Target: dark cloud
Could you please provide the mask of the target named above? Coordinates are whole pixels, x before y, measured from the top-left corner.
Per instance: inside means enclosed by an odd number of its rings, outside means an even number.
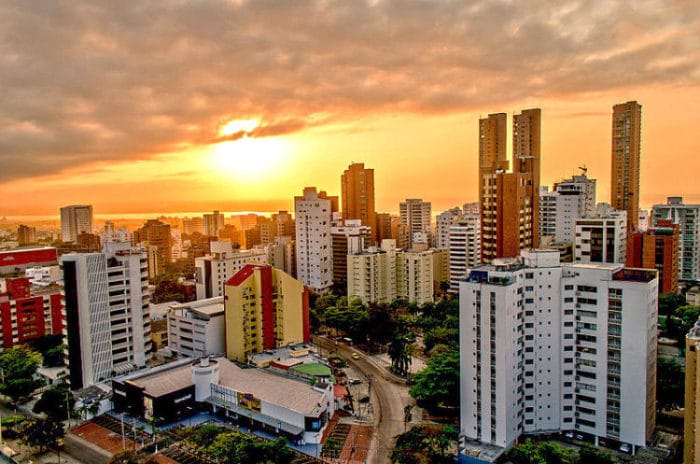
[[[659,83],[697,84],[700,79],[700,3],[696,1],[657,2],[651,1],[619,2],[583,0],[571,2],[451,1],[388,1],[302,0],[120,2],[42,1],[17,0],[0,3],[0,182],[30,175],[46,174],[91,161],[135,159],[180,149],[187,144],[217,142],[217,128],[228,119],[262,118],[262,125],[245,136],[258,137],[285,134],[327,122],[347,120],[378,111],[419,112],[453,112],[501,105],[532,97],[548,97]]]

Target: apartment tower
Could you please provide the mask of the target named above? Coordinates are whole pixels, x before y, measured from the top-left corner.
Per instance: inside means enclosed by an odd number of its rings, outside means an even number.
[[[539,206],[541,109],[530,109],[513,116],[513,171],[508,173],[509,162],[506,156],[507,118],[505,113],[492,114],[479,121],[479,193],[481,208],[482,246],[482,261],[487,263],[496,258],[517,256],[522,248],[535,248],[539,246]]]
[[[343,219],[348,220],[359,219],[363,226],[367,226],[371,227],[371,245],[375,244],[377,240],[377,227],[375,205],[374,178],[374,169],[365,168],[363,163],[352,163],[344,172],[341,177],[341,194]]]
[[[612,155],[611,178],[611,205],[616,209],[626,211],[628,216],[628,230],[633,231],[637,230],[639,210],[640,172],[641,113],[641,105],[634,101],[613,105],[612,127]]]
[[[61,240],[64,242],[77,242],[78,236],[82,233],[92,233],[93,223],[93,212],[92,205],[72,205],[60,208],[61,224]]]

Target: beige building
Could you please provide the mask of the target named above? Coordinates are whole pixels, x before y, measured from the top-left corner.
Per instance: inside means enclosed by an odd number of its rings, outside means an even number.
[[[370,227],[370,245],[374,245],[377,239],[374,184],[374,169],[365,168],[363,163],[352,163],[341,177],[341,194],[343,219],[350,220],[356,219],[361,221],[361,225]]]
[[[348,254],[348,298],[360,298],[365,303],[389,303],[397,298],[403,298],[421,305],[428,302],[433,302],[434,286],[434,260],[438,260],[443,271],[445,256],[435,257],[435,250],[417,251],[404,251],[396,248],[395,240],[384,240],[380,249],[371,247],[360,253]]]
[[[226,282],[224,296],[226,358],[243,362],[252,354],[294,343],[310,343],[309,320],[308,291],[302,282],[271,266],[248,264]]]
[[[684,402],[685,406],[684,423],[684,464],[695,464],[700,457],[700,430],[696,426],[697,419],[700,414],[700,403],[697,396],[700,392],[700,363],[698,363],[698,352],[700,349],[700,319],[686,336],[685,390],[685,395]]]

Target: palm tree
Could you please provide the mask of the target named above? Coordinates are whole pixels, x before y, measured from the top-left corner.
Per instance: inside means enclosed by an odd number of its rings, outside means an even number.
[[[388,354],[391,360],[392,366],[392,370],[399,375],[404,376],[408,374],[412,361],[411,355],[412,353],[412,342],[409,336],[405,335],[396,335],[390,344],[388,350]]]

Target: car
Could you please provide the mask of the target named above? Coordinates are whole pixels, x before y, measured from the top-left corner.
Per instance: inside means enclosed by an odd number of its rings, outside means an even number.
[[[574,433],[570,431],[568,432],[566,432],[565,435],[566,438],[573,439],[574,437]]]
[[[358,353],[354,352],[353,352],[351,356],[354,360],[359,360],[361,357]]]
[[[630,445],[626,443],[622,443],[619,448],[620,451],[625,453],[629,453],[631,450],[631,449]]]
[[[355,385],[362,384],[362,380],[354,378],[349,378],[348,380],[348,384],[353,385]]]

